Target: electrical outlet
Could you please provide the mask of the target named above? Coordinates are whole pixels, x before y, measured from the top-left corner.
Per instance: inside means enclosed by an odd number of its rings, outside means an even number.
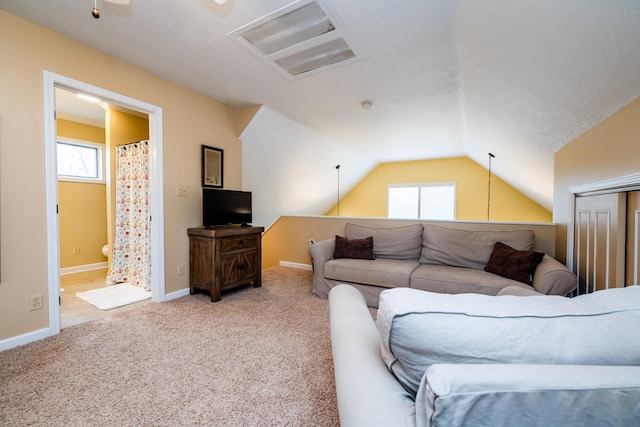
[[[80,247],[78,246],[74,247],[73,246],[72,251],[73,255],[76,255],[80,254]]]
[[[187,188],[182,186],[178,185],[176,191],[176,195],[179,196],[186,197],[188,192],[187,193]]]
[[[181,264],[177,266],[177,275],[180,276],[184,275],[184,266],[185,265]]]
[[[38,310],[43,308],[43,297],[42,293],[37,295],[33,295],[29,297],[29,301],[30,311]]]

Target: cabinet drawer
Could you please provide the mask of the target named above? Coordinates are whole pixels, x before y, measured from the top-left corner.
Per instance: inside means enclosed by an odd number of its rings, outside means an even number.
[[[258,240],[258,235],[246,235],[245,236],[231,237],[223,238],[221,244],[221,248],[222,252],[234,251],[239,250],[255,248],[257,244]]]

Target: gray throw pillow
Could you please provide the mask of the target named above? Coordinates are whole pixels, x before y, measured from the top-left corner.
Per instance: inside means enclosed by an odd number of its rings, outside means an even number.
[[[423,228],[422,224],[415,224],[404,226],[384,228],[374,227],[359,224],[347,223],[345,227],[345,234],[348,239],[362,239],[373,236],[373,251],[375,258],[402,259],[419,259],[422,250]]]

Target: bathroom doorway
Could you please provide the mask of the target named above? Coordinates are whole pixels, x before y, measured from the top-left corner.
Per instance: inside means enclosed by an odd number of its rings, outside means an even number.
[[[110,242],[113,236],[114,186],[114,152],[116,147],[136,140],[149,140],[149,124],[148,115],[61,88],[55,87],[57,138],[58,205],[60,247],[60,258],[61,288],[60,292],[61,328],[77,324],[113,313],[119,309],[102,310],[79,296],[89,291],[101,289],[105,292],[112,283],[108,277],[113,259]],[[108,298],[118,298],[117,294],[109,294]]]
[[[45,137],[47,208],[47,237],[49,292],[48,304],[49,310],[49,336],[59,333],[61,325],[61,282],[60,275],[61,265],[59,221],[59,203],[57,167],[56,99],[55,94],[56,88],[75,93],[81,93],[97,97],[112,108],[148,117],[147,131],[151,155],[150,179],[152,184],[150,193],[151,207],[151,215],[153,219],[152,239],[155,243],[151,249],[151,257],[153,261],[151,290],[153,302],[160,302],[164,300],[164,232],[162,180],[162,112],[161,108],[69,78],[44,71]],[[109,170],[110,163],[107,159],[105,173]]]

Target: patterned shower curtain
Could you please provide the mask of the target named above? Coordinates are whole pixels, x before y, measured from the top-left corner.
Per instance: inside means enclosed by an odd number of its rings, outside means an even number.
[[[142,287],[147,290],[151,290],[151,261],[150,250],[151,236],[150,229],[151,225],[150,192],[150,153],[148,141],[141,141],[116,147],[116,203],[115,234],[112,253],[112,260],[108,280],[112,283],[127,283]]]

